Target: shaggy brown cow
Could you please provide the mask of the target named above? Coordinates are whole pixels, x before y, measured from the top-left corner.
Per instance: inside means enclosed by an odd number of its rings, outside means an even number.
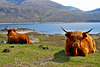
[[[8,43],[13,44],[32,44],[29,37],[25,34],[21,34],[16,32],[17,28],[18,29],[18,25],[16,29],[11,29],[13,28],[7,29],[5,26],[5,28],[8,32]]]
[[[88,34],[92,29],[86,32],[77,31],[73,31],[69,32],[65,30],[61,27],[62,28],[64,32],[66,32],[65,36],[68,38],[66,38],[66,42],[65,51],[66,55],[73,56],[85,56],[89,53],[92,53],[98,50],[96,50],[96,45],[94,39]]]

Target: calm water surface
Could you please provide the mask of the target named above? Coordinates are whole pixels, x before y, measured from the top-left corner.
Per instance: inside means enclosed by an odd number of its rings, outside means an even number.
[[[0,25],[0,30],[5,28],[5,26],[8,26],[8,28],[17,28],[15,27],[19,26],[19,28],[25,28],[34,29],[38,31],[47,31],[42,33],[45,34],[60,34],[58,33],[63,34],[66,32],[63,32],[61,28],[62,26],[65,30],[70,31],[76,30],[83,31],[83,32],[87,31],[92,28],[94,29],[89,33],[91,34],[95,34],[100,33],[100,23],[49,23],[47,24],[6,24]]]

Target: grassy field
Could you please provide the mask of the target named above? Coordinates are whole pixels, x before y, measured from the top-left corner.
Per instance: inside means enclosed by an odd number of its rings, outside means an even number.
[[[81,56],[73,57],[75,56],[67,56],[66,57],[64,48],[65,46],[65,36],[53,35],[45,36],[47,35],[35,35],[31,37],[37,38],[41,41],[34,44],[35,45],[17,44],[2,44],[1,42],[0,47],[0,67],[44,67],[42,66],[49,67],[100,67],[100,52],[89,54],[85,57]],[[0,34],[1,38],[0,36],[0,40],[4,40],[7,41],[7,36],[3,34]],[[1,52],[6,48],[7,48],[11,50],[11,52],[7,53]],[[98,51],[100,46],[100,44],[99,46],[100,42],[100,39],[98,39],[96,40]],[[45,50],[38,46],[43,45],[44,47],[48,47],[50,49],[45,49]],[[9,46],[14,46],[14,48],[10,48]],[[3,38],[1,37],[4,36]]]

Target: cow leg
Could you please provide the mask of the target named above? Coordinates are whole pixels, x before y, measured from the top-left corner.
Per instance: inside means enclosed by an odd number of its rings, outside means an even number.
[[[70,48],[69,50],[65,48],[65,54],[69,56],[72,56],[72,49]]]
[[[71,56],[72,56],[72,53],[69,52],[65,52],[66,55]]]
[[[82,48],[82,56],[86,56],[89,52],[88,48]]]
[[[8,37],[8,43],[11,44],[13,43],[10,41],[12,39]]]
[[[77,48],[73,48],[73,54],[74,56],[78,56],[79,54],[79,49]]]
[[[28,44],[28,40],[26,38],[23,43],[26,44]]]
[[[93,40],[93,48],[92,53],[98,52],[98,50],[96,50],[96,44],[93,38],[92,42]]]

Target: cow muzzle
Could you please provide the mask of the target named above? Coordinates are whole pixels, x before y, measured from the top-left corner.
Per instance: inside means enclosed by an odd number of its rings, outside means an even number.
[[[80,44],[75,42],[74,44],[73,42],[73,47],[79,47],[80,45]]]

